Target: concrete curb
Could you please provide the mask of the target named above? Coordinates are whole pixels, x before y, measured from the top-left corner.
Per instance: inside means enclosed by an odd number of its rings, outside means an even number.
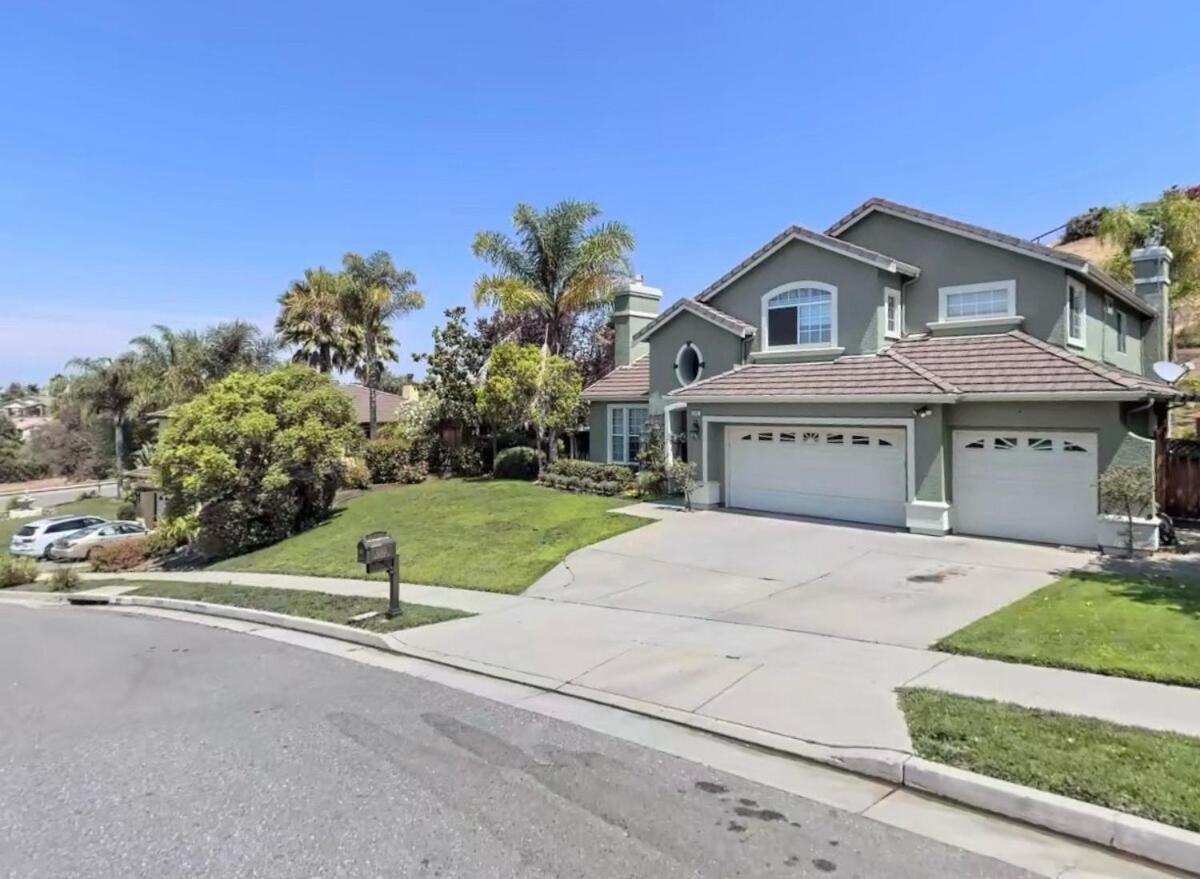
[[[767,750],[895,784],[1186,871],[1200,873],[1200,834],[1099,806],[884,749],[841,748],[795,739],[751,727],[526,673],[509,670],[404,644],[397,632],[389,636],[342,625],[271,612],[193,601],[145,596],[87,596],[87,603],[151,608],[208,615],[288,629],[336,639],[569,696],[691,728]],[[12,597],[69,603],[72,593],[5,592]]]

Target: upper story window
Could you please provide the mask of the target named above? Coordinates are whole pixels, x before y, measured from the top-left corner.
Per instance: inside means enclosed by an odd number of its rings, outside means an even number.
[[[774,289],[763,296],[762,325],[765,329],[764,349],[823,348],[837,346],[837,290],[835,286],[813,281],[805,281],[785,285]]]
[[[700,349],[692,342],[688,340],[679,350],[676,356],[674,365],[676,377],[681,386],[687,386],[699,380],[703,372],[704,362]]]
[[[884,293],[884,338],[895,339],[901,338],[902,332],[901,295],[899,290],[887,288]]]
[[[1010,317],[1016,315],[1015,300],[1016,280],[1000,281],[943,287],[939,288],[939,321],[971,321],[983,318]]]
[[[1116,337],[1116,346],[1117,352],[1123,354],[1127,352],[1126,320],[1124,312],[1118,309],[1114,313],[1114,329]]]
[[[1067,340],[1069,344],[1082,347],[1086,346],[1086,290],[1083,285],[1070,278],[1067,283],[1067,293],[1066,314]]]

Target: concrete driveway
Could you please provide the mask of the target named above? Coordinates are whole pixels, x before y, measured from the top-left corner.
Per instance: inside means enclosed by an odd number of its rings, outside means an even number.
[[[690,513],[642,504],[635,511],[655,516],[660,522],[576,552],[532,587],[525,595],[551,600],[736,623],[909,647],[923,647],[1052,581],[1058,572],[1088,564],[1091,552],[958,536],[935,538],[866,526],[718,511]]]

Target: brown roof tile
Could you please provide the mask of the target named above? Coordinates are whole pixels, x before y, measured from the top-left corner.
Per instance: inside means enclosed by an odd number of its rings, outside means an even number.
[[[684,399],[700,397],[793,396],[829,396],[850,395],[904,397],[938,395],[944,393],[937,384],[895,358],[879,355],[841,357],[833,361],[802,363],[757,363],[740,367],[673,392],[671,396]]]
[[[630,365],[617,367],[603,377],[584,389],[582,396],[588,399],[635,399],[649,396],[649,356],[644,356]]]

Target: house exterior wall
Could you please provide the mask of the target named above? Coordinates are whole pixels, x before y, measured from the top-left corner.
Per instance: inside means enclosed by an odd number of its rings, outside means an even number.
[[[712,377],[727,371],[742,361],[743,349],[748,343],[729,331],[689,312],[681,312],[650,336],[650,388],[653,395],[664,395],[680,387],[675,371],[675,359],[682,346],[690,341],[700,350],[704,364],[701,379]]]
[[[879,324],[884,287],[900,288],[902,278],[858,261],[800,241],[792,241],[707,301],[715,307],[760,329],[750,346],[753,352],[761,351],[767,336],[761,322],[762,296],[774,288],[791,282],[816,281],[837,286],[837,346],[844,347],[846,355],[878,352],[883,337]],[[785,362],[790,358],[780,357],[772,362]],[[802,352],[791,359],[805,359]]]
[[[590,402],[588,418],[589,430],[589,437],[588,460],[603,463],[608,461],[610,438],[608,434],[608,406],[613,405],[633,405],[648,406],[647,399],[630,399],[626,400],[595,400]]]
[[[905,331],[909,333],[925,332],[928,324],[939,318],[939,287],[1012,279],[1016,281],[1016,313],[1024,318],[1021,329],[1036,337],[1066,348],[1067,270],[1038,259],[876,211],[841,234],[843,239],[919,266],[922,275],[904,286],[903,295]],[[1105,296],[1092,286],[1081,280],[1086,290],[1086,347],[1073,349],[1095,360],[1106,360],[1141,374],[1141,321],[1127,312],[1128,338],[1126,355],[1118,355],[1111,327],[1112,318],[1105,314]],[[978,328],[963,327],[962,332],[981,332]]]

